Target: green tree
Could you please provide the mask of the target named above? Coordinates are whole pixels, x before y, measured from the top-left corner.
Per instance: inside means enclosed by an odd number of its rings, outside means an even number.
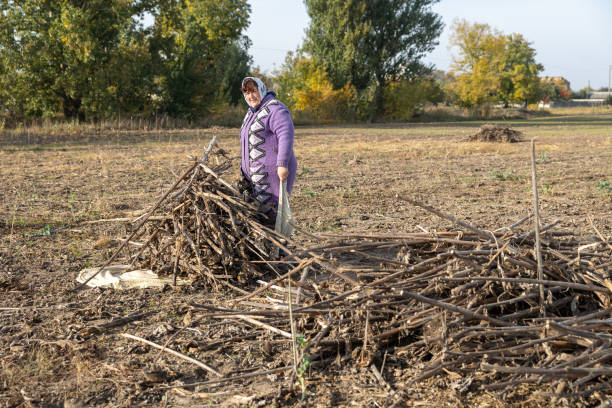
[[[121,0],[94,0],[88,1],[66,0],[46,1],[32,0],[2,1],[0,13],[2,34],[0,41],[0,60],[3,67],[2,86],[11,97],[2,99],[14,109],[26,115],[39,115],[55,113],[58,103],[66,117],[83,117],[87,114],[95,114],[97,107],[106,105],[114,98],[113,91],[119,87],[114,83],[111,67],[124,68],[124,64],[116,64],[125,48],[133,45],[134,35],[139,29],[139,18],[145,10],[141,2]]]
[[[251,68],[252,57],[247,53],[252,41],[247,37],[244,36],[239,39],[229,44],[224,50],[220,58],[220,63],[217,64],[217,77],[220,81],[219,92],[218,99],[226,100],[233,105],[239,104],[243,99],[241,88],[242,79],[247,76]]]
[[[304,0],[311,20],[307,33],[306,48],[315,59],[322,62],[335,88],[341,88],[350,82],[357,90],[362,91],[372,84],[375,88],[372,114],[372,118],[379,118],[383,111],[383,90],[388,80],[393,79],[414,77],[427,70],[420,60],[427,53],[433,50],[443,27],[441,17],[432,11],[430,6],[439,0]]]
[[[161,101],[161,109],[171,115],[192,118],[203,113],[215,100],[221,82],[217,76],[216,64],[221,63],[223,53],[227,45],[238,39],[242,31],[247,26],[250,7],[246,0],[159,0],[158,5],[153,12],[155,19],[154,31],[151,41],[151,52],[156,70],[154,82],[157,88],[157,94]]]
[[[240,34],[248,23],[249,6],[246,0],[3,0],[0,4],[0,107],[21,116],[50,116],[62,111],[66,118],[97,118],[120,113],[149,113],[157,109],[176,116],[197,117],[220,96],[237,99],[228,92],[236,81],[230,74],[242,75],[250,61],[246,52],[249,43],[244,39],[239,41]],[[147,14],[155,18],[153,26],[145,26],[142,21]]]
[[[519,34],[511,34],[505,37],[505,47],[501,67],[502,71],[501,76],[501,88],[499,93],[501,101],[507,106],[512,103],[529,103],[536,102],[541,97],[539,72],[543,70],[543,66],[535,61],[535,56],[536,52],[526,40]]]
[[[454,22],[451,31],[451,45],[458,49],[458,55],[453,56],[452,70],[456,80],[450,87],[460,105],[468,107],[474,107],[492,103],[502,103],[506,106],[512,103],[523,103],[534,102],[540,97],[540,84],[538,73],[544,68],[535,61],[535,51],[525,39],[519,34],[505,35],[486,24],[471,24],[464,20]]]
[[[587,86],[583,88],[576,92],[571,92],[571,98],[576,99],[587,99],[589,96],[594,90],[593,88]]]
[[[571,93],[563,87],[554,81],[542,79],[540,85],[540,90],[543,102],[563,100],[569,100],[571,97]]]

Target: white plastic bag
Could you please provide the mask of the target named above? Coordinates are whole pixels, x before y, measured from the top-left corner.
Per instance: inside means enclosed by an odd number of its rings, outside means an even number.
[[[279,197],[275,227],[275,231],[280,234],[288,238],[289,238],[293,231],[294,219],[290,208],[289,201],[289,196],[286,189],[287,182],[285,179],[281,184],[279,190]]]

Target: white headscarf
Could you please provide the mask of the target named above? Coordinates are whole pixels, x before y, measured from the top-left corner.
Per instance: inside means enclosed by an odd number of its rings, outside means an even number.
[[[253,77],[245,77],[242,82],[241,87],[243,87],[246,81],[250,79],[254,81],[257,86],[258,90],[260,94],[260,99],[263,100],[267,93],[267,89],[265,85],[259,78]],[[245,97],[245,102],[246,100],[246,95]]]

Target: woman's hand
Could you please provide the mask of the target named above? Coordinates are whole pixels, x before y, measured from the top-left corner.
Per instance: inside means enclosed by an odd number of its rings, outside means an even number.
[[[287,179],[289,174],[288,168],[286,167],[279,166],[278,168],[277,166],[277,173],[279,178],[281,182]]]

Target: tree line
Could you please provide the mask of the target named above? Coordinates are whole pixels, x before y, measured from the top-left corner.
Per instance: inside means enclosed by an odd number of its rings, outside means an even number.
[[[241,34],[248,25],[250,7],[245,0],[4,0],[0,12],[0,101],[4,110],[23,117],[52,116],[60,112],[67,118],[98,119],[122,113],[145,114],[160,112],[179,117],[194,117],[203,113],[217,100],[238,101],[240,96],[235,90],[235,82],[249,71],[251,62],[248,52],[249,40]],[[154,24],[144,24],[147,16],[153,18]]]
[[[0,116],[22,118],[63,116],[68,119],[95,120],[125,114],[147,116],[161,114],[193,120],[207,116],[214,110],[230,109],[243,102],[239,87],[242,77],[257,71],[249,54],[250,40],[244,35],[252,8],[245,0],[4,0],[0,4]],[[431,7],[439,0],[304,0],[310,19],[304,43],[288,55],[282,67],[273,73],[259,73],[291,109],[318,120],[407,120],[427,103],[448,103],[471,109],[490,104],[531,104],[546,95],[558,98],[560,93],[554,84],[542,85],[538,75],[544,67],[535,60],[535,51],[529,42],[519,34],[506,35],[486,25],[459,21],[452,25],[452,43],[457,53],[450,73],[444,73],[423,62],[423,58],[436,47],[444,24]]]

